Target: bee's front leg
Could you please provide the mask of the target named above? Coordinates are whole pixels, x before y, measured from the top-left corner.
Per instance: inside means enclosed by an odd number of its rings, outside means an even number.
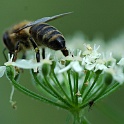
[[[36,58],[37,62],[40,62],[40,51],[37,44],[33,38],[31,36],[29,39],[36,53]]]
[[[13,58],[12,61],[16,61],[17,57],[17,53],[19,52],[19,48],[21,41],[18,41],[15,46],[15,50],[13,54]]]
[[[42,58],[45,59],[45,48],[42,48]]]

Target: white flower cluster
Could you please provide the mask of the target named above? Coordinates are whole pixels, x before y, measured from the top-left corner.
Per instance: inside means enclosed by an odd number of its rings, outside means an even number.
[[[97,36],[95,37],[91,40],[81,32],[76,32],[78,33],[74,33],[76,34],[72,36],[74,37],[70,37],[66,38],[68,42],[67,41],[67,46],[68,44],[69,48],[75,48],[73,49],[77,48],[82,50],[84,48],[79,44],[85,43],[89,44],[90,42],[91,46],[95,44],[98,44],[103,47],[100,48],[101,53],[102,52],[112,52],[114,57],[119,58],[123,56],[124,58],[124,53],[123,55],[124,51],[123,49],[124,43],[124,32],[119,32],[119,34],[118,34],[112,38],[106,41],[102,38],[104,37]],[[119,51],[116,51],[117,50]]]
[[[116,61],[112,56],[112,54],[108,55],[110,56],[105,56],[105,55],[98,52],[98,50],[100,46],[96,47],[96,45],[94,45],[94,48],[90,47],[89,43],[88,45],[85,45],[86,49],[83,53],[80,49],[74,56],[74,52],[72,53],[68,56],[60,60],[53,58],[53,60],[50,60],[50,55],[47,56],[46,59],[42,60],[38,64],[36,61],[32,60],[27,60],[21,59],[23,60],[17,60],[16,62],[12,62],[12,58],[9,58],[9,61],[3,64],[6,66],[0,66],[0,77],[2,77],[6,69],[7,68],[5,67],[10,65],[15,66],[19,68],[28,69],[34,69],[34,71],[37,71],[38,68],[42,66],[42,65],[46,63],[48,64],[52,64],[52,61],[55,61],[57,63],[59,63],[59,66],[56,72],[57,74],[62,73],[68,71],[69,69],[73,69],[74,71],[79,73],[83,71],[87,70],[95,72],[99,71],[99,70],[104,73],[108,73],[112,75],[114,79],[120,83],[123,83],[124,81],[124,71],[123,73],[124,65],[124,58],[122,58],[116,65]],[[60,66],[60,62],[62,61],[69,61],[69,64],[65,66]]]
[[[101,53],[98,53],[98,50],[100,46],[99,45],[96,49],[96,45],[94,45],[94,50],[91,49],[91,50],[84,51],[83,53],[84,57],[83,56],[82,64],[85,68],[85,69],[89,70],[93,70],[95,72],[98,70],[103,70],[107,69],[106,64],[105,66],[105,62],[101,56]]]
[[[89,44],[84,46],[88,49],[83,52],[78,52],[81,53],[76,56],[72,56],[74,57],[70,56],[66,57],[65,60],[71,61],[67,66],[59,70],[58,73],[62,73],[70,69],[72,69],[77,72],[81,72],[86,70],[93,71],[95,72],[100,70],[101,71],[104,73],[108,73],[112,75],[114,80],[115,80],[121,84],[124,82],[124,74],[123,70],[124,66],[124,58],[122,58],[116,65],[116,59],[113,58],[111,52],[109,56],[99,53],[98,50],[100,46],[96,47],[96,45],[94,45],[94,49],[91,48]],[[69,59],[72,58],[74,59]]]
[[[41,67],[42,67],[43,64],[50,64],[50,65],[53,63],[51,62],[53,61],[49,60],[50,54],[46,57],[47,58],[40,61],[42,62],[37,63],[36,60],[30,59],[31,60],[22,59],[18,59],[18,60],[14,62],[12,61],[13,57],[12,55],[11,59],[9,53],[8,55],[8,62],[5,62],[4,64],[5,66],[0,66],[0,77],[2,77],[3,76],[5,71],[6,71],[6,66],[13,66],[16,67],[24,69],[34,69],[34,72],[37,72],[37,69]]]

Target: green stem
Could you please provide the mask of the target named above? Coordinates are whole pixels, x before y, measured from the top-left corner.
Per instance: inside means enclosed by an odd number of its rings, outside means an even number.
[[[78,110],[76,112],[76,110],[72,112],[73,116],[73,124],[90,124],[90,123],[86,118],[83,114],[82,116],[82,111]]]
[[[80,91],[80,92],[82,95],[86,87],[85,83],[86,83],[90,75],[90,71],[87,71],[84,81],[82,87]]]
[[[102,95],[105,91],[108,86],[109,85],[101,85],[103,86],[99,87],[99,89],[95,90],[97,91],[93,93],[92,96],[88,97],[85,101],[87,102],[82,103],[84,104],[80,106],[81,109],[87,106],[91,107],[97,100],[97,98],[98,100],[101,95],[102,97]]]
[[[44,76],[44,79],[47,84],[51,90],[52,92],[53,90],[53,92],[57,97],[57,98],[69,107],[73,106],[68,102],[68,101],[63,98],[62,98],[61,94],[60,94],[55,90],[56,89],[52,87],[48,80],[46,76]]]
[[[22,86],[13,79],[10,79],[15,88],[16,88],[22,92],[23,93],[29,96],[30,96],[35,99],[39,100],[43,102],[52,104],[52,105],[60,107],[64,109],[68,109],[68,107],[64,105],[59,104],[55,102],[45,98],[41,96],[40,95],[33,92],[23,86]]]
[[[78,105],[78,98],[79,96],[78,91],[79,93],[78,88],[78,80],[79,76],[77,72],[74,73],[75,81],[75,87],[74,85],[75,89],[74,87],[75,91],[74,89],[75,101],[75,105]]]
[[[120,84],[118,83],[116,84],[115,84],[109,89],[105,91],[103,95],[100,95],[102,96],[98,98],[97,101],[110,94],[120,87]]]
[[[98,79],[100,74],[97,74],[95,79],[94,80],[94,81],[85,95],[83,99],[84,102],[86,98],[87,98],[95,84]]]
[[[85,108],[87,106],[89,105],[90,106],[90,102],[93,102],[94,103],[106,96],[115,91],[120,86],[119,83],[118,84],[113,85],[113,87],[111,87],[109,90],[107,89],[108,85],[105,84],[104,86],[101,85],[101,87],[99,87],[99,89],[96,92],[98,91],[99,93],[96,95],[96,97],[93,98],[89,97],[88,99],[84,100],[88,102],[84,103],[83,105],[80,106],[81,109]],[[102,89],[100,90],[100,89]],[[95,96],[95,94],[94,95]],[[107,90],[106,89],[107,89]],[[92,95],[93,96],[93,95]],[[92,101],[91,101],[92,100]]]
[[[72,102],[74,102],[73,90],[72,87],[70,74],[70,70],[67,71],[68,75],[68,79],[69,83],[70,91]]]
[[[92,124],[86,119],[88,118],[84,117],[82,123],[80,124]]]
[[[99,80],[97,81],[97,85],[95,87],[95,91],[93,90],[91,94],[85,99],[86,103],[88,101],[90,101],[98,95],[101,90],[101,88],[102,90],[105,84],[102,80],[103,80],[103,76],[100,76]],[[107,88],[108,88],[108,87],[107,86]],[[83,102],[83,104],[84,104],[84,103]]]
[[[52,73],[52,74],[56,81],[58,86],[59,86],[59,87],[61,91],[69,102],[71,103],[71,101],[69,97],[68,96],[59,82],[53,70]]]
[[[37,79],[37,74],[33,72],[35,71],[31,70],[33,79],[34,79],[37,84],[44,89],[47,93],[56,98],[57,96],[52,92],[45,86],[44,86],[42,82],[41,84],[38,78]]]
[[[7,77],[9,80],[14,86],[16,88],[21,91],[21,92],[26,94],[26,95],[30,96],[35,99],[39,100],[43,102],[52,104],[52,105],[60,107],[64,109],[69,110],[69,107],[64,104],[58,103],[55,101],[53,101],[38,94],[28,89],[21,85],[13,79],[16,78],[14,76],[14,72],[15,74],[14,69],[12,66],[7,66],[6,69],[6,73]]]
[[[91,94],[93,95],[91,95],[85,99],[85,101],[89,101],[94,99],[95,97],[95,95],[96,97],[102,88],[103,90],[103,85],[101,85],[96,91]],[[84,102],[84,104],[85,104],[85,103]]]
[[[80,124],[80,120],[79,111],[75,111],[73,114],[73,124]]]

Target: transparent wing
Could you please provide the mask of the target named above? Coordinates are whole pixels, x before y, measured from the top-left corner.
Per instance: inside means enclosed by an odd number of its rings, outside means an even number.
[[[36,24],[47,22],[57,19],[64,16],[72,13],[73,12],[67,12],[69,13],[64,13],[50,17],[44,17],[35,21],[32,22],[26,25],[21,28],[20,28],[17,30],[13,32],[16,33],[28,27],[30,27]]]

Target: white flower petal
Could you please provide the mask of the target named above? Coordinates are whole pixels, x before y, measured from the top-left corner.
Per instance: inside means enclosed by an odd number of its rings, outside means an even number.
[[[85,68],[88,70],[93,70],[96,64],[87,65],[89,64],[85,65]]]
[[[121,84],[123,84],[124,82],[124,74],[122,73],[118,75],[114,75],[113,78]]]
[[[82,67],[80,65],[78,61],[76,61],[72,63],[72,68],[77,72],[81,72],[82,71]]]
[[[69,65],[62,69],[58,71],[58,73],[62,73],[70,69],[71,67],[71,62]]]
[[[94,44],[94,51],[97,51],[100,47],[100,45],[96,47],[96,44]]]
[[[5,66],[9,66],[14,64],[14,62],[10,61],[4,63]]]
[[[124,58],[120,58],[122,59],[116,64],[123,66],[124,66]]]
[[[84,57],[85,56],[91,54],[92,51],[86,50],[83,52]]]
[[[7,66],[11,65],[15,62],[12,62],[13,57],[13,53],[11,57],[9,52],[8,54],[8,62],[5,62],[4,65]]]
[[[82,67],[80,65],[78,61],[74,61],[69,64],[69,65],[62,69],[58,71],[58,73],[62,73],[72,68],[73,69],[77,72],[78,72],[82,71]]]
[[[6,69],[6,66],[0,66],[0,76],[1,78],[4,74]]]
[[[112,75],[113,79],[117,81],[118,83],[123,84],[124,82],[124,76],[123,69],[117,66],[113,67],[115,68],[109,68],[105,70],[105,72],[110,73]]]
[[[92,60],[88,57],[84,57],[82,61],[82,65],[89,64],[87,65],[92,64],[91,61]]]
[[[96,64],[94,72],[96,72],[98,70],[104,70],[108,68],[103,64]]]
[[[41,63],[37,63],[32,61],[33,60],[27,60],[23,59],[21,60],[17,60],[17,61],[12,63],[13,66],[16,66],[20,68],[27,69],[33,69],[39,67],[37,66],[41,66]]]

